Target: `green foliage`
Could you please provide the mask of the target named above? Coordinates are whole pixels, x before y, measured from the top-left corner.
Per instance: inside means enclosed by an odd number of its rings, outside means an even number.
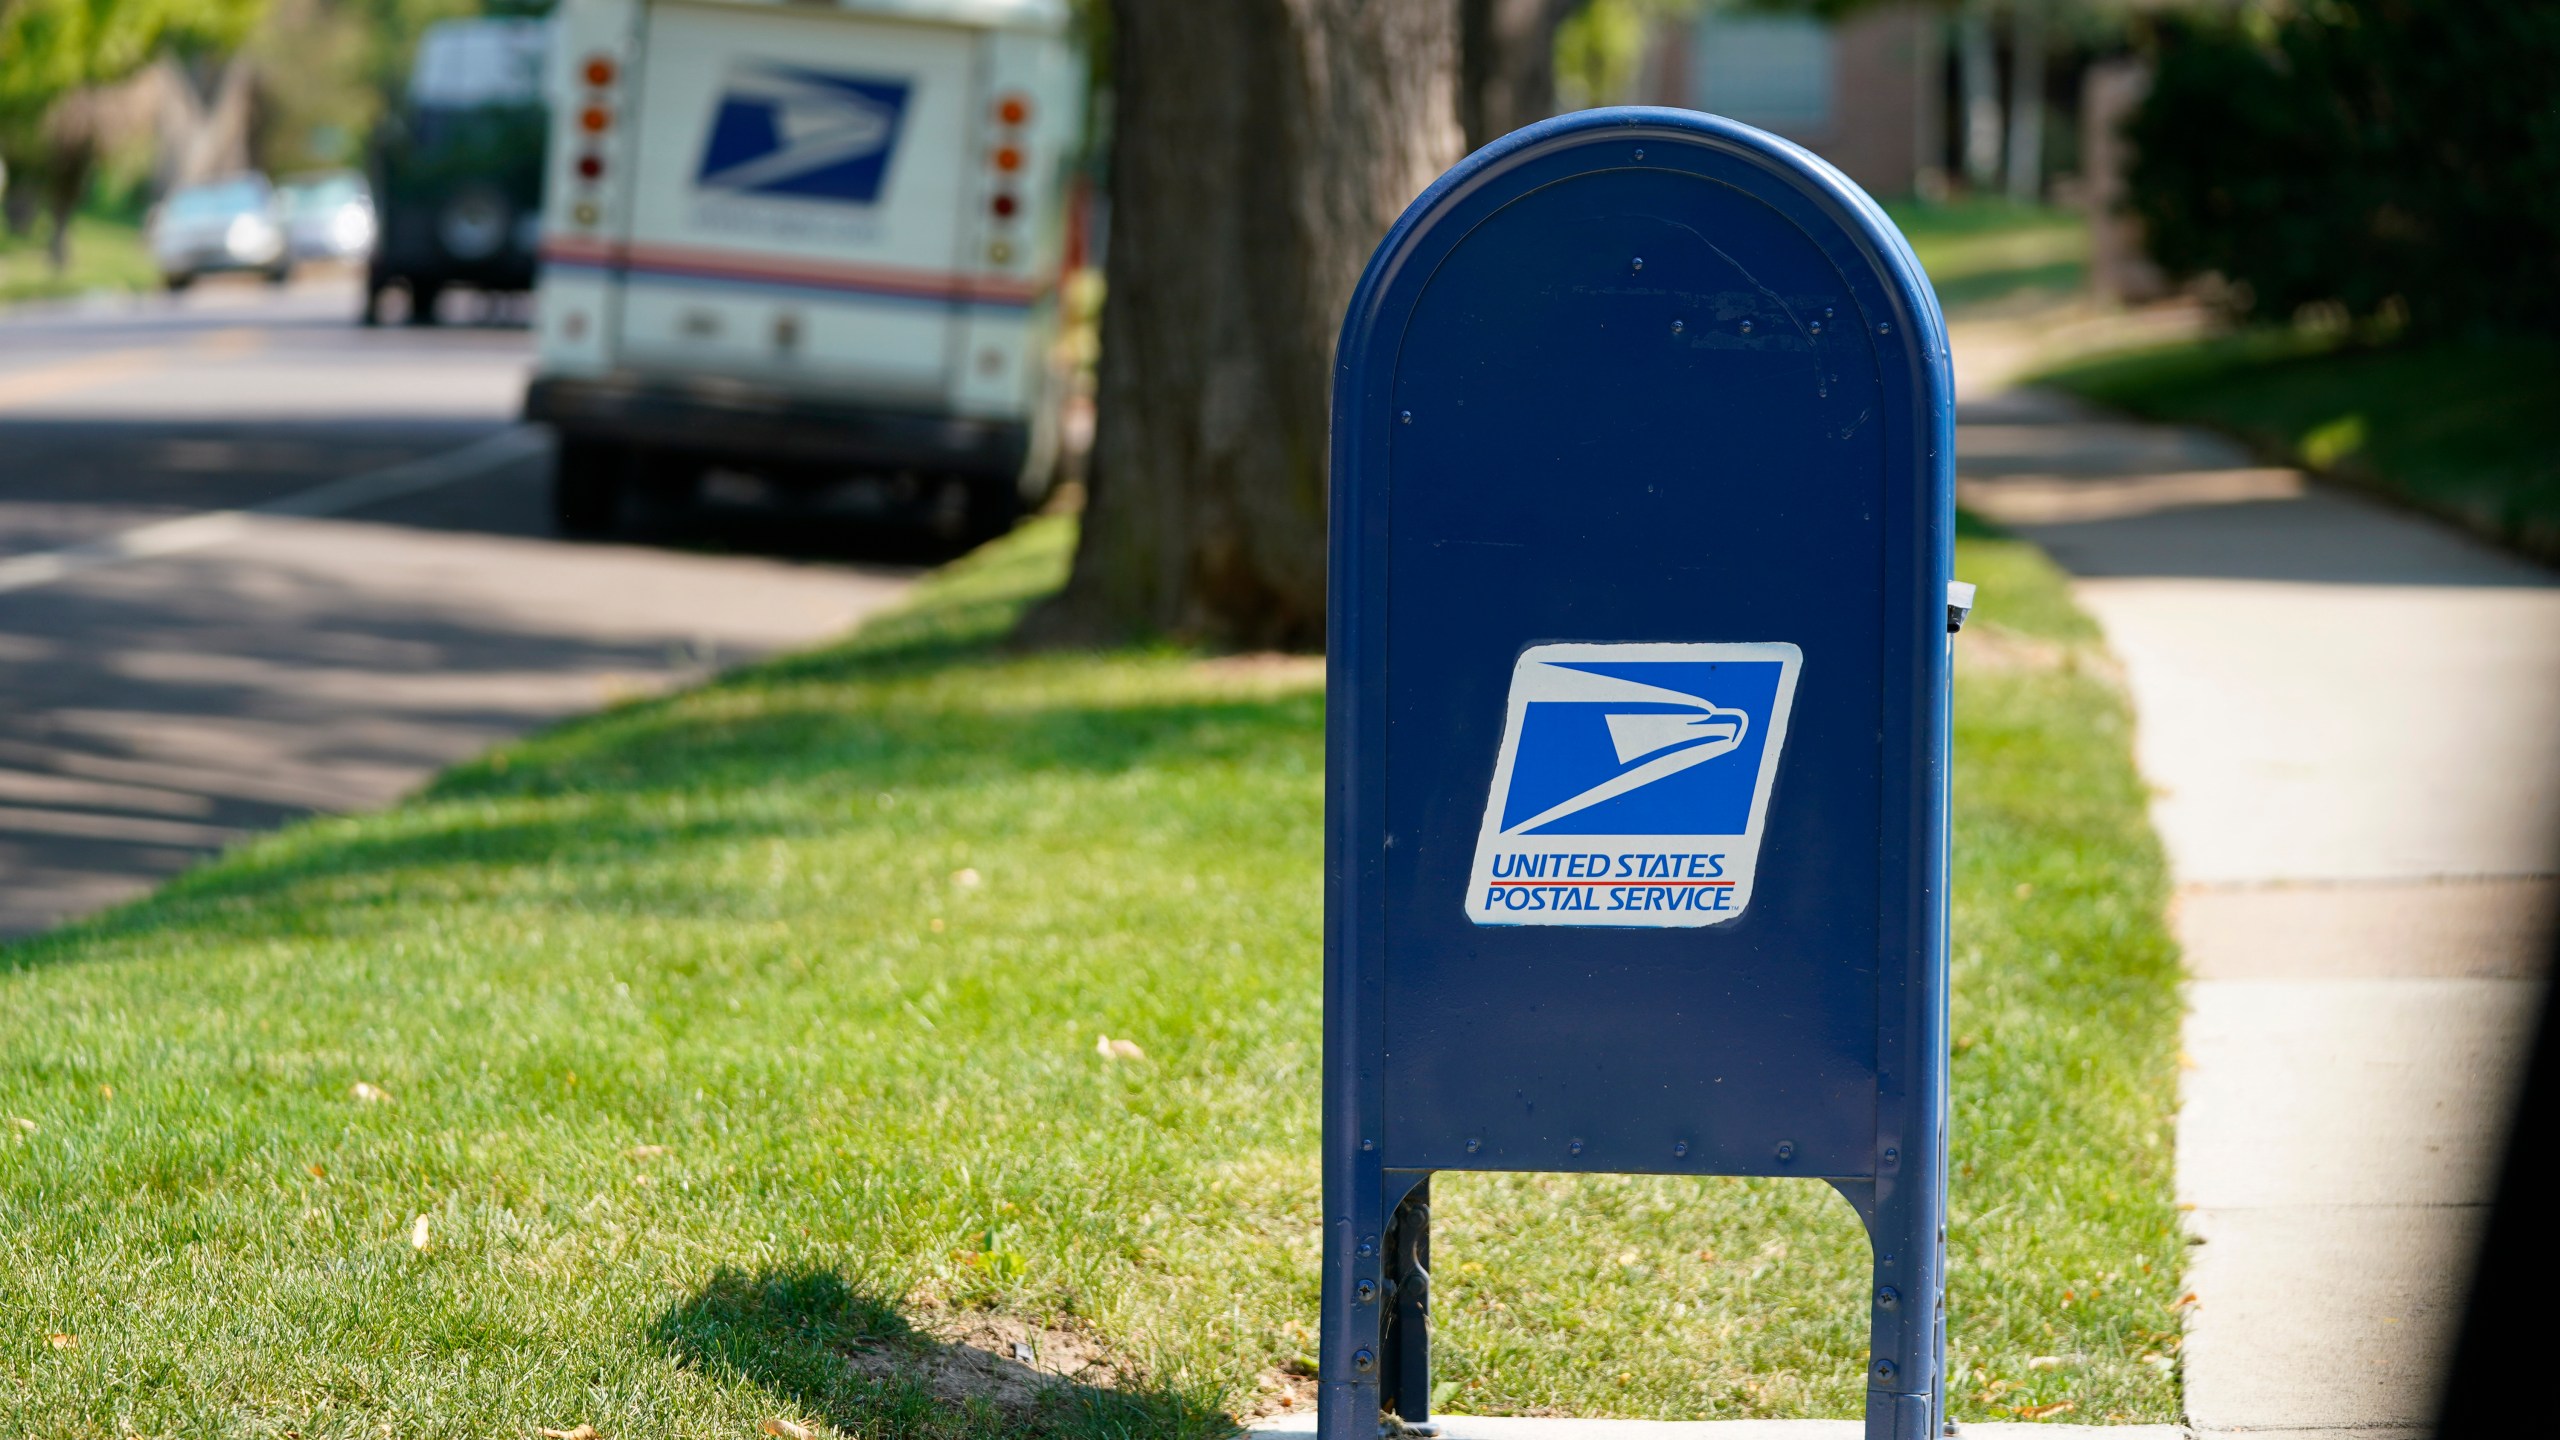
[[[257,68],[259,100],[254,148],[259,166],[278,177],[320,167],[353,165],[360,159],[360,145],[383,108],[384,94],[373,76],[379,42],[371,15],[348,0],[272,0],[273,11],[245,45]]]
[[[263,15],[268,0],[11,0],[0,8],[0,126],[15,127],[33,123],[59,96],[78,87],[113,82],[142,67],[164,48],[228,50],[240,42]]]
[[[132,216],[97,212],[120,207],[94,207],[72,217],[68,251],[71,264],[59,271],[52,265],[43,240],[36,236],[12,236],[0,230],[0,302],[73,295],[98,291],[135,291],[156,289],[161,280]]]
[[[2136,150],[2130,196],[2156,258],[2175,275],[2217,272],[2239,285],[2238,303],[2281,319],[2308,305],[2340,304],[2356,315],[2404,312],[2421,329],[2525,330],[2560,322],[2560,107],[2551,80],[2560,70],[2560,5],[2469,0],[2312,0],[2277,11],[2197,12],[2161,21],[2155,86],[2127,130]]]
[[[2499,337],[2373,347],[2337,329],[2267,327],[2236,334],[2081,359],[2045,374],[2041,380],[2145,417],[2210,425],[2235,433],[2272,460],[2305,466],[2447,517],[2495,540],[2551,560],[2560,560],[2560,412],[2550,401],[2560,393],[2560,344],[2546,337]]]
[[[1555,35],[1555,71],[1559,103],[1566,109],[1591,108],[1620,102],[1634,79],[1649,29],[1659,20],[1687,16],[1700,8],[1701,0],[1584,0],[1560,24]]]
[[[2086,218],[2079,210],[2016,203],[1996,198],[1970,198],[1944,202],[1890,202],[1886,208],[1922,263],[1943,307],[1953,316],[2032,309],[2085,289],[2090,240]]]

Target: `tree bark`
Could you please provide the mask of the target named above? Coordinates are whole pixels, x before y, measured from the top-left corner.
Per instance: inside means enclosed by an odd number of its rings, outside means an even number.
[[[1405,204],[1458,155],[1456,6],[1439,0],[1118,0],[1113,9],[1115,108],[1111,163],[1112,229],[1097,381],[1098,428],[1080,546],[1066,591],[1032,620],[1031,639],[1082,642],[1161,632],[1222,646],[1319,647],[1325,626],[1326,468],[1332,349],[1347,301],[1373,248]]]
[[[1997,61],[1990,0],[1965,0],[1959,23],[1959,64],[1963,102],[1963,168],[1967,182],[1976,192],[1987,192],[1999,180],[2003,121],[1998,91]]]
[[[2042,196],[2046,61],[2046,19],[2041,0],[2014,0],[2012,15],[2012,60],[2008,122],[2006,191],[2011,200],[2023,204],[2036,202]]]
[[[1460,0],[1461,70],[1458,100],[1466,146],[1472,150],[1555,112],[1555,36],[1560,24],[1588,0]]]

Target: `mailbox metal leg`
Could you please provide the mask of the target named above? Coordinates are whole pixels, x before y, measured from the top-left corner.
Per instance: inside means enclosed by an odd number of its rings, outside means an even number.
[[[1387,1297],[1382,1355],[1381,1398],[1397,1417],[1405,1434],[1437,1434],[1429,1424],[1431,1380],[1428,1319],[1430,1278],[1429,1181],[1418,1183],[1396,1208],[1385,1238],[1385,1286]]]
[[[1840,1184],[1866,1220],[1874,1258],[1865,1440],[1941,1440],[1945,1424],[1944,1192],[1941,1174],[1944,1156],[1933,1146],[1922,1146],[1905,1174],[1879,1184]]]

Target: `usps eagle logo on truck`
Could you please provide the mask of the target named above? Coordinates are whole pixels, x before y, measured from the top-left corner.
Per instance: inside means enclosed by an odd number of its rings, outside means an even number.
[[[1521,654],[1513,671],[1504,733],[1475,853],[1466,908],[1475,924],[1669,928],[1713,925],[1737,918],[1749,904],[1770,792],[1782,752],[1802,651],[1787,643],[1542,644]]]
[[[909,82],[826,72],[768,62],[736,62],[725,77],[695,180],[700,188],[764,196],[786,196],[868,206],[879,199],[911,89]]]

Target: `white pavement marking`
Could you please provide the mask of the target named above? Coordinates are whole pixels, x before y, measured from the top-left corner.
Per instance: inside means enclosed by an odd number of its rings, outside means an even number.
[[[203,549],[241,538],[258,517],[313,518],[330,516],[469,479],[546,448],[548,442],[540,432],[519,425],[454,449],[326,483],[258,504],[143,525],[92,542],[0,560],[0,594],[33,588],[105,566]]]

